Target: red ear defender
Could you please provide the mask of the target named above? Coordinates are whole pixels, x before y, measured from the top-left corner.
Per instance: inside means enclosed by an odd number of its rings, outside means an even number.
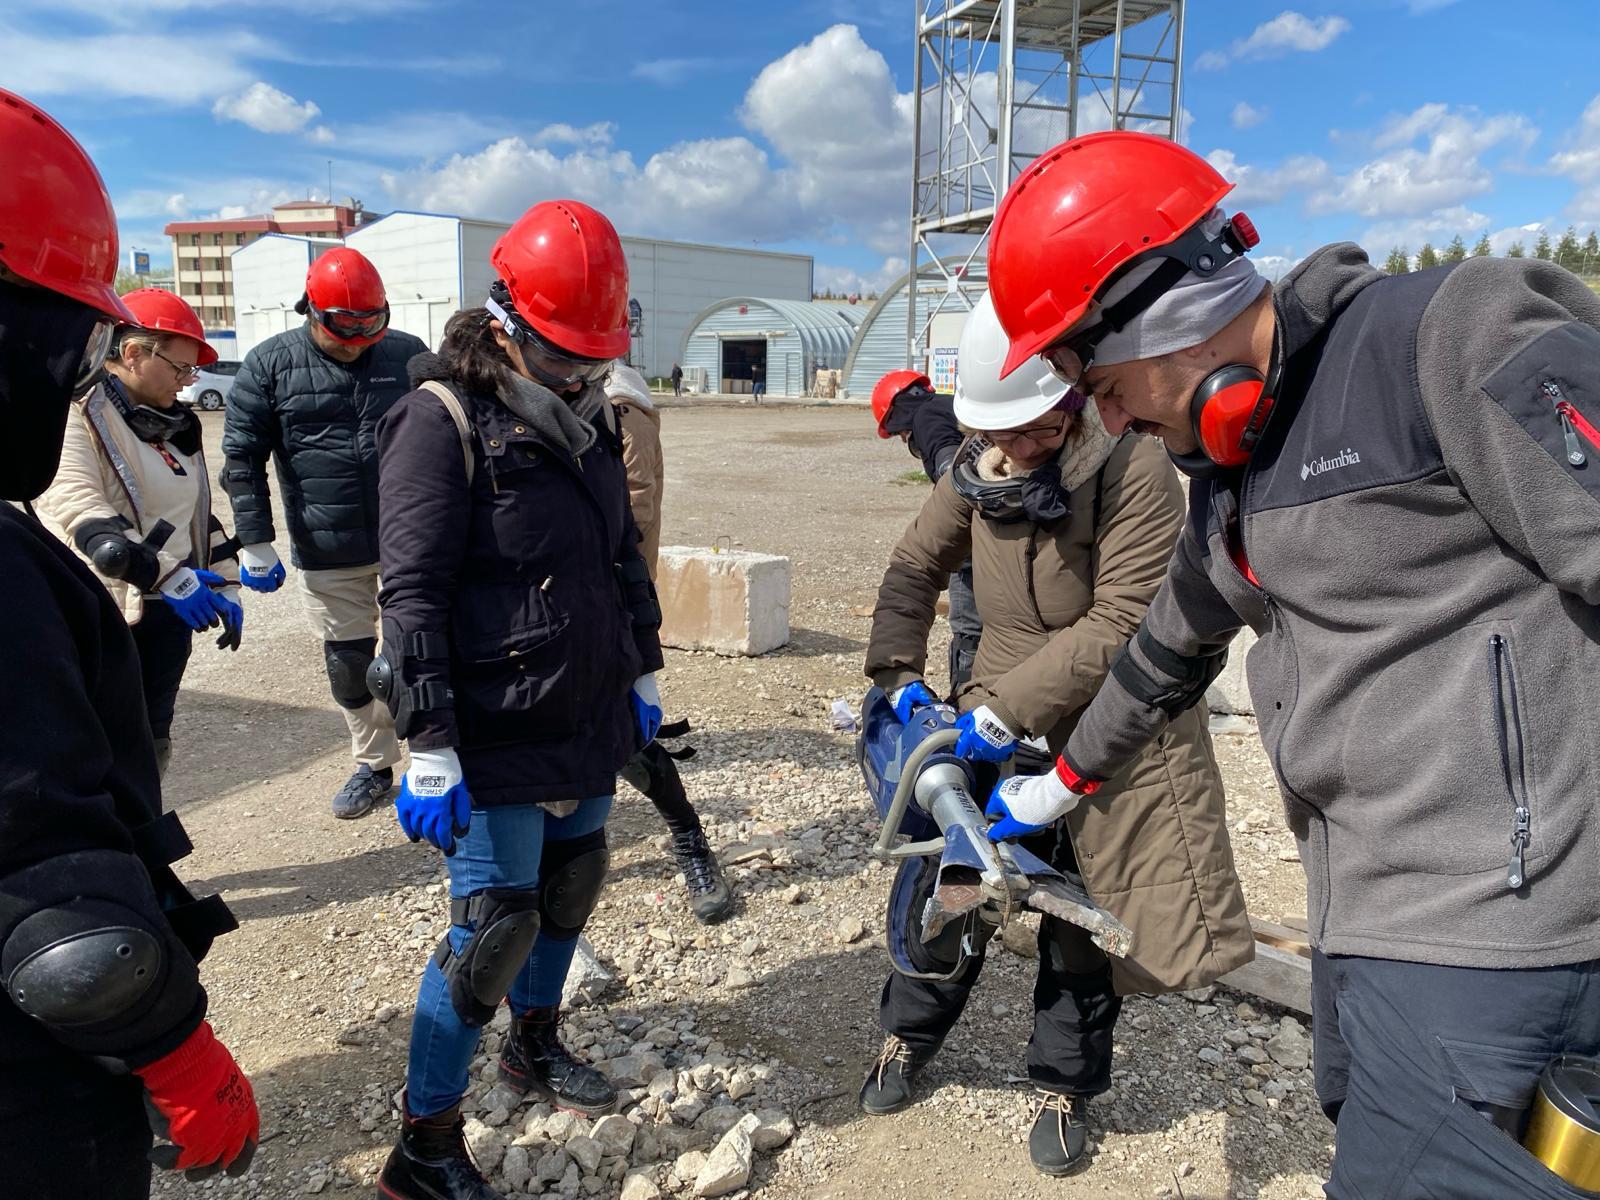
[[[1244,466],[1258,442],[1274,404],[1274,397],[1268,394],[1264,377],[1252,367],[1232,363],[1208,375],[1196,391],[1192,401],[1191,413],[1193,426],[1201,451],[1216,465],[1227,468]]]

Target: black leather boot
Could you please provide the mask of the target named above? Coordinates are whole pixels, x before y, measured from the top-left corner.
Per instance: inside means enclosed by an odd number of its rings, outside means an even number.
[[[894,1035],[888,1035],[876,1064],[870,1069],[860,1091],[859,1100],[861,1110],[870,1115],[886,1115],[903,1110],[912,1103],[914,1082],[918,1073],[936,1055],[938,1047],[916,1048]]]
[[[458,1105],[439,1114],[420,1118],[404,1114],[400,1138],[376,1181],[379,1200],[505,1200],[504,1195],[489,1186],[469,1155],[462,1133],[464,1122]]]
[[[1030,1159],[1035,1168],[1048,1176],[1063,1176],[1071,1173],[1085,1161],[1088,1147],[1087,1098],[1078,1096],[1041,1091],[1036,1096],[1033,1121],[1029,1136]]]
[[[717,859],[700,828],[673,835],[673,853],[684,875],[692,912],[701,924],[713,924],[727,917],[733,910],[734,905],[731,890],[724,877]]]
[[[514,1018],[500,1057],[498,1071],[501,1082],[520,1094],[533,1093],[556,1106],[588,1116],[604,1115],[614,1110],[618,1100],[616,1088],[598,1071],[573,1057],[560,1042],[558,1035],[559,1007],[553,1006],[532,1010]]]

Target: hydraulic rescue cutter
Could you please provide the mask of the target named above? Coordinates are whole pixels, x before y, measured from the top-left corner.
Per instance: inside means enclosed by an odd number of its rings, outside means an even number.
[[[883,823],[874,853],[900,863],[888,909],[889,954],[897,970],[917,978],[942,979],[953,977],[1012,916],[1027,907],[1084,928],[1108,955],[1126,957],[1133,938],[1127,927],[1095,903],[1082,886],[1015,842],[993,843],[987,836],[988,822],[973,796],[977,781],[972,765],[950,752],[957,739],[957,710],[943,703],[915,709],[908,724],[901,724],[885,691],[875,686],[865,696],[857,751],[865,782]]]

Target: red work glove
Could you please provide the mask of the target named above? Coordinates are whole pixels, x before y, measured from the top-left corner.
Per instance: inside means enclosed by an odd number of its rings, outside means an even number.
[[[181,1169],[190,1180],[205,1179],[225,1169],[230,1176],[242,1175],[247,1170],[259,1139],[259,1116],[251,1085],[227,1049],[217,1040],[209,1023],[204,1021],[176,1050],[137,1071],[145,1086],[147,1114],[156,1136],[172,1144],[155,1146],[148,1157],[162,1169]]]

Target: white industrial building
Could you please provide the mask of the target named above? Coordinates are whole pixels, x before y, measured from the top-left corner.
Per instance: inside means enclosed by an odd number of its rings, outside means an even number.
[[[666,376],[682,351],[686,334],[698,315],[731,294],[810,302],[814,266],[810,256],[685,243],[623,236],[622,242],[630,273],[630,296],[638,304],[639,320],[629,360],[648,376]],[[395,327],[410,332],[437,348],[446,319],[460,308],[482,305],[492,278],[489,257],[493,244],[510,225],[438,214],[396,212],[353,230],[344,242],[372,260],[386,283]],[[264,339],[300,321],[291,308],[301,294],[307,264],[337,241],[268,236],[233,253],[234,294],[240,356]]]

